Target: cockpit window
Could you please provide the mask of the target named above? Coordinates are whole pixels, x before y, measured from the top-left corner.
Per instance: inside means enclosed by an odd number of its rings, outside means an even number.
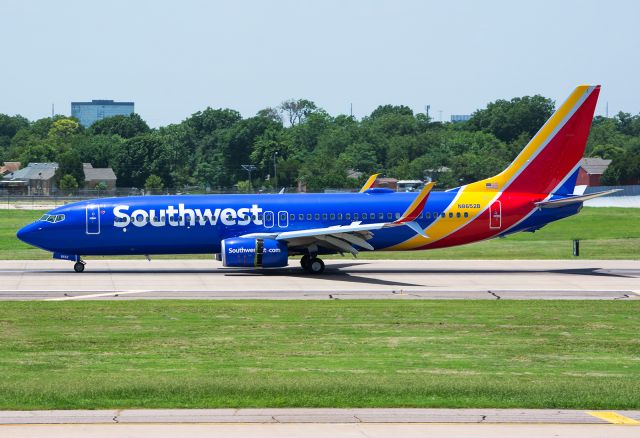
[[[63,221],[65,219],[65,215],[64,214],[58,215],[53,215],[45,214],[38,220],[43,221],[44,221],[52,223],[55,223]]]

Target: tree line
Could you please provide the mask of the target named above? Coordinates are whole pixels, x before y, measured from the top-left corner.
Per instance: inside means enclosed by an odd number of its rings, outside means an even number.
[[[90,162],[95,167],[113,167],[120,187],[194,189],[209,190],[232,187],[274,189],[274,172],[277,168],[277,185],[290,187],[302,183],[310,192],[331,188],[358,187],[371,173],[380,173],[401,179],[424,179],[430,177],[438,181],[439,188],[450,188],[496,174],[509,164],[554,111],[554,101],[539,95],[494,101],[474,113],[469,121],[454,123],[437,122],[403,105],[382,105],[361,120],[345,115],[332,116],[309,100],[288,100],[276,107],[265,108],[252,117],[244,118],[236,110],[207,108],[193,114],[182,122],[153,129],[137,114],[105,118],[84,129],[75,119],[60,115],[29,122],[25,117],[0,114],[0,161],[41,162],[59,162],[58,178],[68,187],[83,181],[82,162]],[[602,183],[610,185],[640,183],[640,116],[621,112],[610,118],[599,116],[594,118],[586,154],[614,160],[602,178]],[[242,164],[255,165],[250,183]]]

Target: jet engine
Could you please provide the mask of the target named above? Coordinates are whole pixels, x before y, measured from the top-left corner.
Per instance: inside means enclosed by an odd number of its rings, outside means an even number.
[[[287,266],[288,262],[288,248],[286,243],[272,239],[250,238],[231,238],[221,241],[221,251],[223,266],[228,267],[262,267],[266,268]]]

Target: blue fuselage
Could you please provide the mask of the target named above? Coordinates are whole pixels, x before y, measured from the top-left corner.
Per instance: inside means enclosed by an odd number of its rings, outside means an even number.
[[[193,195],[108,198],[80,202],[57,208],[48,213],[59,218],[56,222],[37,221],[19,230],[18,237],[23,241],[52,252],[76,255],[177,254],[220,253],[222,240],[254,233],[291,231],[351,224],[358,221],[364,224],[390,222],[399,217],[416,197],[415,193],[397,193],[382,189],[371,189],[367,193],[254,195]],[[450,207],[456,196],[456,190],[432,193],[416,222],[429,233],[429,227],[435,220],[447,220],[443,213]],[[537,211],[515,226],[501,231],[495,236],[539,228],[547,223],[577,213],[580,205],[570,207]],[[391,247],[415,237],[415,232],[408,227],[400,226],[377,230],[368,242],[377,250]],[[509,215],[506,208],[501,215]]]

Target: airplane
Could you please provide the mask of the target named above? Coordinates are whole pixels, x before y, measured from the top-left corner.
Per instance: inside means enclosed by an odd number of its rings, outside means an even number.
[[[398,193],[389,189],[373,187],[378,175],[372,175],[359,193],[202,195],[145,196],[97,199],[73,203],[54,209],[17,232],[17,237],[27,243],[53,253],[53,258],[73,261],[75,272],[83,272],[86,265],[81,256],[98,256],[176,254],[212,253],[226,267],[253,268],[280,268],[288,265],[290,256],[300,256],[301,267],[309,274],[320,274],[326,268],[319,255],[352,253],[355,257],[360,251],[399,251],[428,250],[472,243],[524,231],[535,231],[549,223],[579,213],[585,200],[609,194],[612,190],[584,195],[584,186],[576,186],[580,160],[583,156],[601,86],[580,85],[576,88],[507,168],[495,176],[444,191],[433,191],[434,183],[427,183],[419,193]]]

